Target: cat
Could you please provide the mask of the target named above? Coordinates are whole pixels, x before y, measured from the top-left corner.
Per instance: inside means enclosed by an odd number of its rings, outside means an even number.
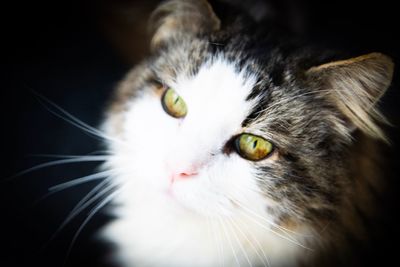
[[[102,128],[106,134],[106,143],[111,155],[103,167],[112,174],[113,185],[118,188],[110,196],[111,205],[107,210],[117,218],[102,230],[101,236],[116,246],[115,260],[123,266],[196,266],[200,267],[229,266],[333,266],[346,260],[353,250],[348,238],[364,241],[369,235],[361,220],[374,215],[376,209],[371,190],[382,191],[383,184],[378,159],[380,145],[388,140],[380,126],[388,122],[376,105],[391,83],[394,65],[388,56],[376,52],[349,58],[342,53],[303,44],[269,25],[264,24],[237,10],[223,14],[216,12],[208,1],[172,0],[160,4],[151,16],[151,55],[130,71],[118,87],[108,109]]]

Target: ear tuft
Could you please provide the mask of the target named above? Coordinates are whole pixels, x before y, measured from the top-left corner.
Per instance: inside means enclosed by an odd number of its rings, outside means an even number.
[[[158,47],[172,38],[178,38],[183,35],[194,35],[214,32],[220,28],[220,21],[212,9],[209,3],[205,0],[170,0],[162,4],[155,10],[150,18],[150,30],[152,34],[151,48],[154,52]]]
[[[376,104],[390,85],[392,80],[394,65],[393,61],[386,55],[379,53],[373,53],[345,60],[337,61],[310,68],[305,74],[310,78],[318,82],[321,91],[328,96],[353,125],[365,133],[372,137],[387,141],[385,135],[377,124],[377,122],[388,123],[384,116],[377,109]]]

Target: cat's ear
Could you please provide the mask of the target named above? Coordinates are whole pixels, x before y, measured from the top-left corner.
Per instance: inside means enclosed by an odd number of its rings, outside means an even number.
[[[373,137],[385,140],[385,137],[382,131],[376,123],[377,121],[382,122],[387,122],[383,115],[377,110],[376,104],[389,86],[390,86],[393,74],[394,63],[388,56],[378,53],[369,54],[345,60],[337,61],[310,68],[305,74],[318,84],[319,89],[324,95],[328,96],[345,116],[349,123],[349,129],[357,128],[369,135]]]
[[[151,48],[153,51],[158,47],[172,38],[178,38],[183,35],[194,35],[208,33],[218,30],[220,27],[220,21],[212,9],[209,3],[205,0],[171,0],[162,4],[155,10],[150,18],[150,30],[152,34]]]

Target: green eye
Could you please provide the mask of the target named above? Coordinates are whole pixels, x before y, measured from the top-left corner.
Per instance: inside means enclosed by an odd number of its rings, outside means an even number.
[[[164,109],[167,113],[173,117],[177,118],[181,118],[186,116],[187,112],[187,108],[186,104],[182,98],[172,89],[167,89],[162,98],[162,105]]]
[[[270,142],[266,140],[261,137],[250,134],[244,133],[236,137],[235,142],[235,146],[236,150],[240,156],[246,159],[254,161],[258,161],[263,159],[267,157],[273,150],[273,146]]]

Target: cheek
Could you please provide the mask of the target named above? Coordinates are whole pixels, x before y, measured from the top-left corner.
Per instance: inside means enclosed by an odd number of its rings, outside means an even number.
[[[138,183],[149,182],[153,182],[165,174],[165,158],[170,148],[169,146],[176,135],[176,131],[179,121],[168,116],[162,108],[159,97],[155,95],[149,94],[141,97],[131,103],[131,107],[124,116],[123,131],[122,138],[125,144],[113,144],[112,148],[114,156],[115,165],[124,175],[125,181]]]
[[[175,119],[166,114],[163,109],[159,97],[156,95],[148,94],[143,96],[139,99],[131,103],[131,108],[126,114],[124,126],[124,139],[126,139],[130,145],[134,146],[135,149],[139,148],[142,152],[146,152],[145,148],[147,144],[152,148],[168,139],[172,137],[177,128],[178,120]],[[145,140],[148,142],[143,142]]]
[[[252,166],[242,159],[235,155],[230,156],[220,155],[213,160],[210,165],[204,168],[196,177],[174,184],[171,191],[181,204],[188,208],[211,217],[223,215],[232,217],[246,209],[255,211],[259,214],[265,212],[268,202],[261,194],[257,183],[252,173]]]

